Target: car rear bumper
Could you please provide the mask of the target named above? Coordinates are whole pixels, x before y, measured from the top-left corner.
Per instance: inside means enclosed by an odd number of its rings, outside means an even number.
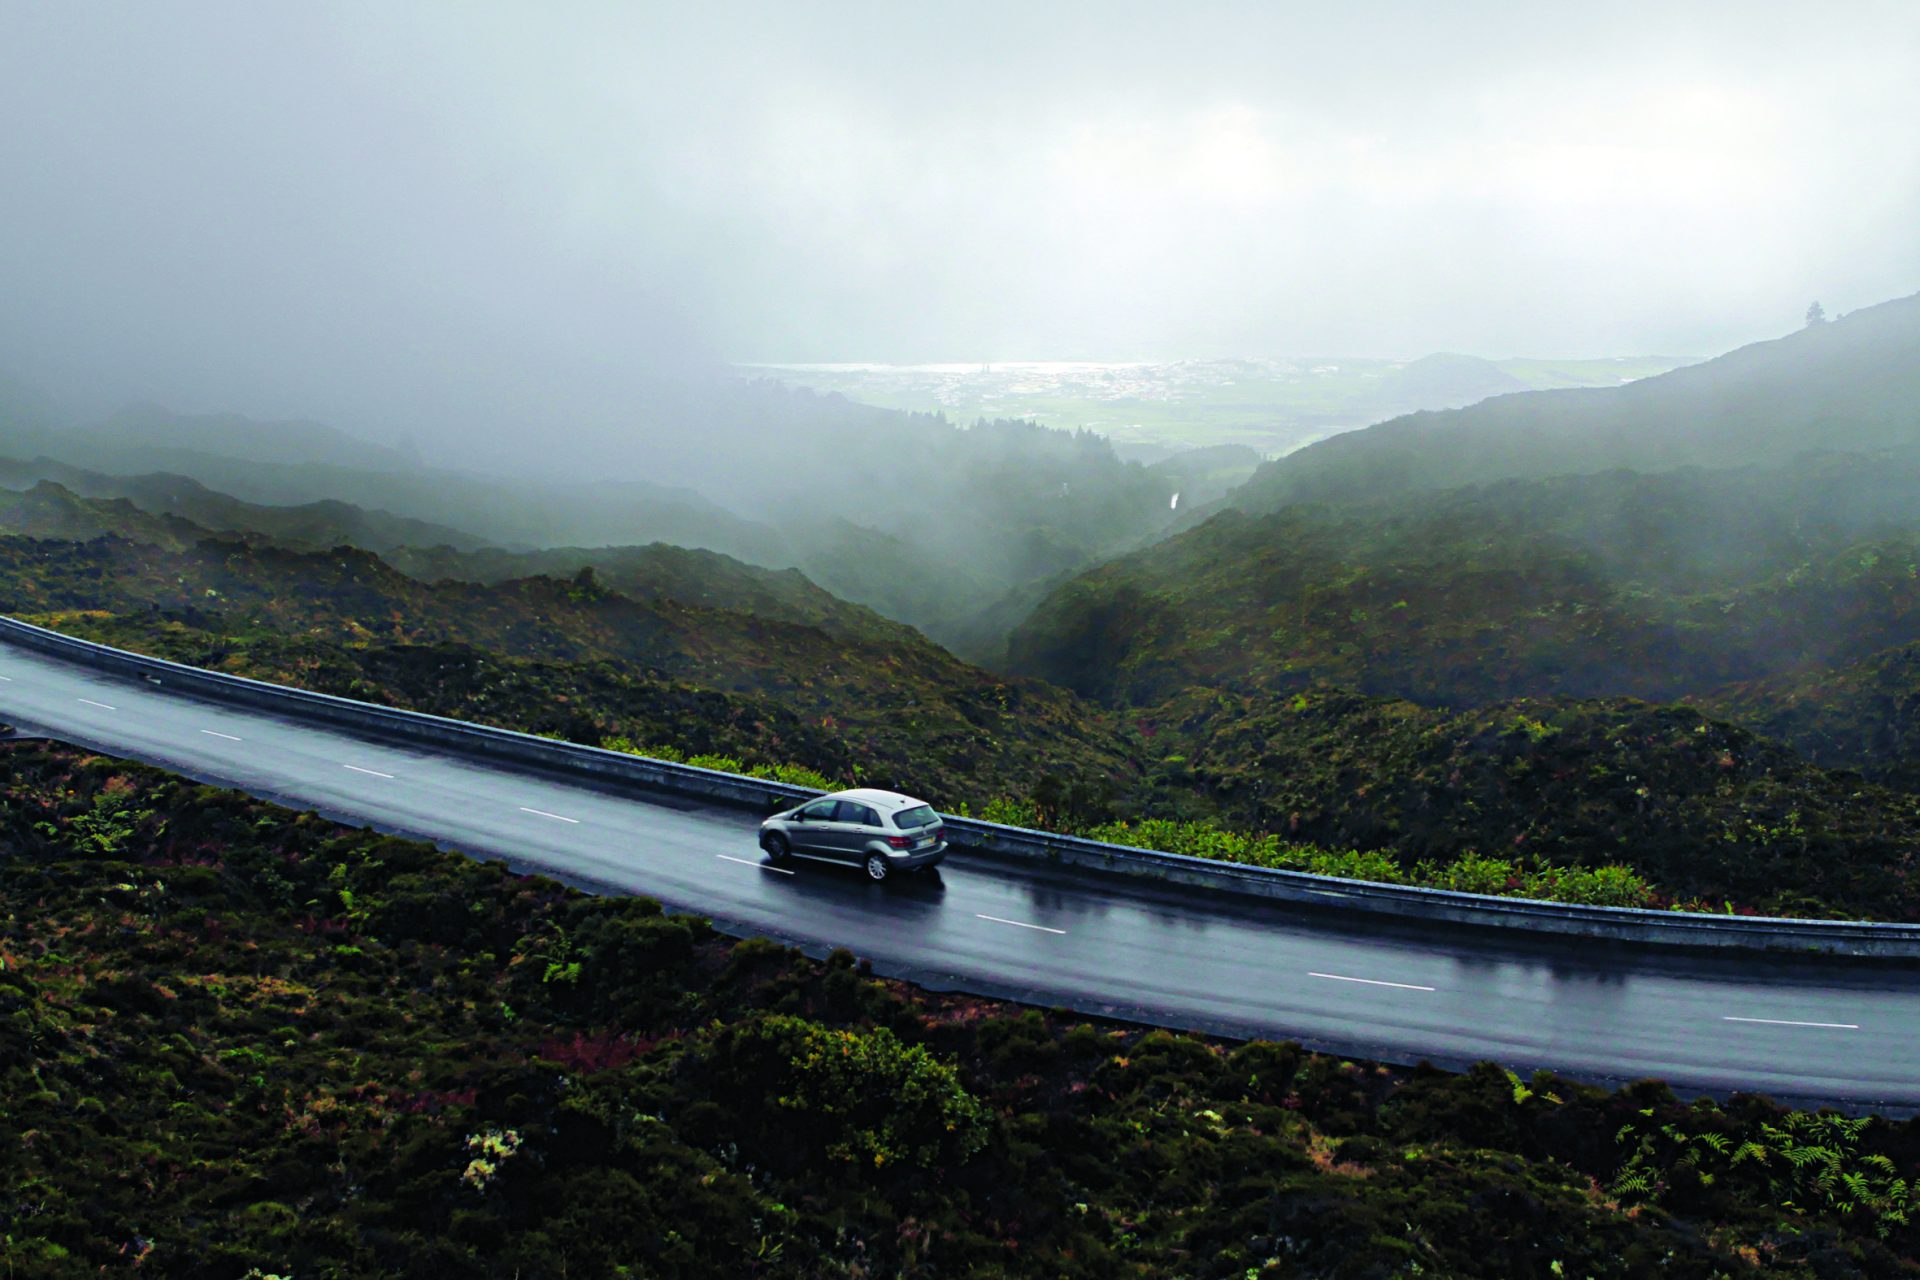
[[[889,851],[886,856],[891,867],[898,869],[916,870],[934,866],[943,861],[949,846],[943,841],[929,848],[920,850],[897,852]]]

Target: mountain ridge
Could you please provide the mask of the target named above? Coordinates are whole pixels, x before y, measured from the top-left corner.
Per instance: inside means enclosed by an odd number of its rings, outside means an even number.
[[[1245,510],[1269,510],[1294,502],[1356,502],[1395,493],[1511,478],[1623,468],[1640,470],[1778,462],[1815,449],[1859,452],[1920,446],[1920,300],[1919,293],[1871,306],[1779,338],[1747,345],[1714,359],[1616,387],[1517,392],[1461,409],[1417,413],[1318,442],[1266,465],[1226,502]]]

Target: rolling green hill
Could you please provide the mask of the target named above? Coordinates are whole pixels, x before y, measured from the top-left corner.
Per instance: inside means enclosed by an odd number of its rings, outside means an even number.
[[[84,498],[123,499],[154,515],[179,517],[208,532],[265,537],[292,547],[318,549],[347,544],[383,554],[404,547],[444,547],[473,551],[486,545],[483,539],[462,530],[328,498],[292,506],[245,502],[185,476],[159,472],[140,475],[113,475],[42,458],[24,461],[0,458],[0,487],[27,490],[45,482]]]
[[[235,414],[177,414],[157,404],[143,403],[128,406],[84,430],[85,448],[101,459],[134,459],[176,451],[258,464],[309,465],[372,470],[396,470],[419,465],[412,451],[384,446],[319,422],[299,420],[262,421]]]
[[[308,550],[350,546],[382,555],[414,577],[488,582],[540,574],[570,577],[589,566],[618,588],[643,597],[662,594],[765,611],[778,600],[775,616],[827,619],[866,629],[885,621],[848,600],[876,601],[888,617],[917,617],[953,624],[987,588],[983,579],[960,565],[935,573],[925,550],[846,521],[828,518],[794,522],[795,553],[814,565],[833,594],[817,589],[791,567],[769,569],[713,551],[690,551],[668,543],[508,550],[462,529],[328,498],[291,505],[243,501],[182,474],[113,475],[41,457],[25,462],[0,457],[0,489],[28,489],[47,483],[80,498],[126,500],[139,510],[82,512],[47,488],[35,500],[43,508],[37,517],[5,492],[14,531],[82,538],[115,531],[143,542],[175,537],[191,541],[208,533]],[[764,561],[784,561],[780,534],[768,529],[739,539],[722,532],[711,540],[730,545],[742,542]],[[172,533],[146,514],[187,521]],[[699,539],[702,529],[681,529]]]
[[[565,579],[537,575],[496,581],[421,581],[362,550],[299,551],[268,542],[213,538],[178,518],[151,518],[123,500],[87,500],[45,483],[0,505],[0,524],[51,536],[0,535],[0,612],[51,618],[70,630],[194,663],[402,705],[572,736],[589,743],[615,738],[772,764],[799,763],[827,774],[950,794],[983,796],[1031,789],[1037,760],[1070,784],[1122,786],[1132,767],[1103,717],[1061,691],[971,668],[910,629],[836,600],[794,573],[778,573],[674,548],[641,549],[624,564],[632,596],[613,589],[588,569]]]
[[[1411,416],[1329,440],[1264,466],[1210,521],[1060,585],[1009,637],[1008,665],[1107,701],[1147,705],[1190,685],[1285,692],[1321,683],[1437,704],[1468,705],[1515,696],[1635,696],[1666,700],[1806,668],[1848,663],[1919,637],[1910,571],[1920,530],[1920,295],[1621,387],[1506,395],[1462,410]]]
[[[219,529],[242,517],[213,509],[206,494],[179,495],[172,485],[105,479],[101,473],[181,476],[255,506],[310,508],[308,526],[341,514],[315,505],[347,502],[378,521],[339,540],[384,554],[402,545],[521,550],[644,546],[657,542],[713,550],[770,568],[798,567],[842,597],[935,632],[952,633],[984,603],[1025,585],[1077,569],[1157,535],[1177,518],[1169,501],[1183,476],[1121,461],[1102,437],[1015,421],[980,421],[964,427],[934,416],[883,410],[776,385],[733,381],[679,391],[642,425],[599,437],[583,429],[522,460],[513,477],[428,466],[406,452],[371,445],[321,425],[260,423],[232,416],[192,417],[144,407],[98,425],[53,427],[33,420],[29,409],[0,419],[0,456],[46,459],[91,473],[64,472],[44,461],[14,472],[13,485],[51,478],[92,495],[127,496]],[[246,517],[289,543],[319,544],[290,514]],[[1216,458],[1193,474],[1209,496],[1227,487]]]
[[[1080,576],[1055,591],[1011,636],[1010,667],[1108,702],[1148,705],[1189,685],[1284,693],[1323,684],[1437,704],[1468,705],[1510,697],[1627,695],[1664,700],[1811,664],[1852,661],[1920,634],[1920,585],[1912,572],[1920,546],[1920,523],[1895,524],[1891,513],[1920,496],[1920,473],[1868,459],[1829,458],[1822,466],[1724,472],[1615,473],[1505,482],[1369,506],[1288,508],[1265,516],[1227,511],[1199,528]]]
[[[250,504],[282,507],[337,501],[463,533],[459,541],[519,548],[559,545],[624,545],[660,540],[708,547],[761,562],[784,554],[784,540],[771,529],[731,514],[691,492],[637,482],[592,482],[570,485],[504,479],[429,468],[393,472],[315,463],[266,463],[177,449],[109,459],[102,463],[130,473],[154,471],[187,477]],[[83,437],[72,441],[54,457],[89,467],[96,462]],[[431,534],[427,546],[444,540]]]
[[[1328,439],[1268,464],[1229,502],[1260,512],[1297,502],[1359,502],[1418,489],[1442,489],[1499,479],[1628,468],[1647,472],[1688,465],[1710,467],[1779,464],[1811,451],[1865,452],[1920,449],[1920,294],[1870,307],[1771,342],[1753,344],[1715,359],[1613,388],[1560,390],[1503,395],[1463,409],[1416,414]]]
[[[112,477],[45,462],[14,464],[0,459],[0,483],[53,472],[63,481],[41,480],[23,491],[0,486],[0,531],[81,542],[105,536],[180,551],[210,539],[305,551],[326,551],[340,547],[375,552],[407,576],[426,583],[446,579],[485,584],[538,576],[573,578],[590,569],[612,588],[642,600],[663,598],[691,605],[738,610],[848,634],[918,639],[910,629],[823,591],[795,570],[766,570],[720,554],[659,544],[643,547],[567,548],[518,553],[485,546],[457,531],[330,501],[291,507],[246,503],[177,476]]]
[[[1817,899],[1846,911],[1915,910],[1904,867],[1916,834],[1915,652],[1920,624],[1920,299],[1906,299],[1688,369],[1615,390],[1511,396],[1448,415],[1425,415],[1363,431],[1266,466],[1221,512],[1182,533],[1059,583],[1010,634],[1008,669],[1062,685],[1125,714],[1159,754],[1148,775],[1203,790],[1235,822],[1324,846],[1390,850],[1398,865],[1468,852],[1565,864],[1617,859],[1671,895],[1717,896],[1794,913]]]
[[[206,535],[206,530],[180,517],[152,515],[125,498],[85,498],[56,483],[44,481],[24,490],[0,488],[0,528],[8,533],[31,537],[80,542],[110,534],[134,541],[170,548],[182,547]]]

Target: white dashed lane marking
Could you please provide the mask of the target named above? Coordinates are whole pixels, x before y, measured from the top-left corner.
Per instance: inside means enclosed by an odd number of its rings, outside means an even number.
[[[1033,924],[976,913],[976,918],[996,923],[1057,935],[1064,935],[1066,930]]]
[[[559,821],[577,825],[581,820],[525,806],[520,806],[521,811]]]
[[[791,875],[795,874],[791,869],[774,866],[769,864],[718,853],[717,858],[738,864],[757,867],[764,871],[775,872],[781,874]]]
[[[1860,1029],[1858,1024],[1792,1020],[1731,1016],[1727,1016],[1722,1019],[1729,1022],[1809,1028],[1855,1030]]]
[[[349,764],[342,764],[343,768],[360,773],[392,780],[396,775]]]
[[[84,704],[111,711],[117,711],[117,707],[90,699],[84,698],[80,698],[76,700]]]
[[[1437,989],[1431,986],[1355,977],[1314,971],[1310,971],[1308,976],[1316,978],[1366,985],[1427,992],[1433,992]]]
[[[200,732],[205,735],[212,736],[237,743],[243,740],[237,736],[207,729],[201,729]]]

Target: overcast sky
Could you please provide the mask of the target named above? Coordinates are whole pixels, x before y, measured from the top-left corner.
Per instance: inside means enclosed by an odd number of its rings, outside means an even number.
[[[1554,4],[989,4],[541,5],[0,2],[0,367],[41,383],[85,413],[138,394],[185,408],[327,418],[365,431],[618,413],[644,368],[713,361],[984,360],[1308,354],[1710,354],[1794,327],[1810,299],[1836,312],[1920,289],[1920,4]]]

